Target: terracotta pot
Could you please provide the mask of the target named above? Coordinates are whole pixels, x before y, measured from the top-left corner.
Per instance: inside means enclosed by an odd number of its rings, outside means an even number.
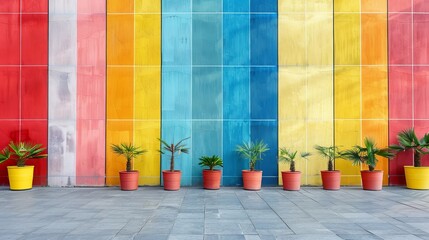
[[[172,172],[168,170],[163,170],[162,172],[163,174],[164,190],[172,191],[176,191],[180,189],[181,176],[181,172],[180,170],[176,170],[173,172]]]
[[[119,172],[120,176],[120,182],[121,190],[128,191],[133,191],[138,189],[138,184],[139,172],[135,170],[128,172],[127,171],[123,171]]]
[[[379,191],[382,189],[383,175],[383,171],[381,170],[376,170],[372,171],[366,170],[362,170],[361,172],[362,184],[362,188],[365,190]]]
[[[429,167],[420,167],[408,166],[404,166],[405,175],[406,181],[406,187],[412,189],[425,190],[429,189]]]
[[[203,185],[204,189],[206,189],[215,190],[220,189],[220,185],[221,177],[222,173],[221,170],[212,170],[204,169],[203,172]]]
[[[243,189],[247,190],[251,190],[256,191],[261,189],[262,177],[262,171],[258,171],[242,170],[243,185]]]
[[[282,171],[282,175],[283,187],[284,190],[295,191],[300,190],[301,176],[301,172],[299,171],[292,172],[290,171]]]
[[[328,190],[339,190],[340,188],[341,176],[341,172],[337,170],[331,171],[324,170],[326,171],[321,171],[321,176],[323,185],[323,189]]]

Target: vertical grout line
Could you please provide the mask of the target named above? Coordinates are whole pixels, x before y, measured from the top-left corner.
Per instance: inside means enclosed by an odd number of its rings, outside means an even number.
[[[162,45],[162,41],[163,33],[162,35],[163,29],[163,17],[162,4],[162,0],[159,0],[160,8],[160,14],[159,12],[160,18],[160,50],[159,48],[160,54],[160,63],[159,61],[160,67],[160,84],[160,93],[159,98],[160,102],[159,109],[159,139],[162,139],[162,122],[163,124],[162,118],[163,120],[162,107],[163,101],[162,97],[163,93],[162,89],[163,77],[163,66],[162,61],[163,63]],[[162,172],[162,157],[160,153],[158,158],[159,160],[159,181],[161,187],[162,180],[161,178]],[[159,143],[159,149],[161,149],[161,143]]]
[[[305,104],[306,104],[305,108],[306,112],[305,121],[305,132],[306,130],[305,137],[305,151],[308,151],[308,132],[309,134],[308,128],[309,122],[309,118],[308,113],[309,115],[308,106],[308,97],[309,97],[308,93],[309,89],[308,82],[308,69],[309,65],[308,56],[308,38],[307,33],[308,35],[307,26],[307,4],[305,4],[309,0],[305,0],[304,2],[304,22],[303,20],[304,26],[304,36],[305,56],[305,63],[304,61],[305,67],[305,78],[306,100]],[[308,182],[308,161],[309,160],[305,159],[305,183],[307,186]]]
[[[389,108],[390,106],[390,76],[389,65],[390,61],[389,46],[389,39],[390,41],[389,34],[389,2],[390,1],[386,0],[386,70],[387,76],[386,74],[387,86],[387,137],[387,144],[390,145],[390,114]],[[387,161],[387,184],[390,185],[390,161]]]
[[[19,32],[19,39],[20,37],[19,44],[20,47],[19,52],[19,81],[18,96],[19,101],[18,112],[18,124],[19,122],[18,129],[18,142],[22,140],[21,138],[22,122],[22,97],[23,99],[22,92],[22,24],[23,26],[22,17],[22,0],[20,0],[19,5],[19,25],[20,29]]]
[[[104,120],[105,127],[104,136],[105,137],[104,142],[104,154],[105,158],[104,163],[105,163],[104,170],[105,174],[104,175],[104,184],[106,187],[107,183],[107,139],[108,123],[107,108],[108,108],[107,104],[108,96],[107,92],[108,82],[108,64],[107,60],[108,46],[108,6],[107,1],[109,0],[105,0],[105,14],[104,12],[105,20],[105,40],[104,38],[105,44],[104,63],[105,67],[104,76],[104,106],[105,110],[104,115],[105,119]]]
[[[414,74],[414,13],[414,0],[412,0],[411,3],[411,18],[412,16],[411,23],[411,58],[412,56],[411,63],[412,82],[411,86],[412,94],[411,92],[412,100],[412,104],[411,108],[412,114],[412,126],[414,129],[415,125],[415,101]],[[414,154],[413,156],[413,162],[414,160]]]
[[[251,13],[252,15],[251,8],[251,0],[248,0],[248,21],[249,19],[248,26],[249,31],[248,40],[249,45],[248,54],[249,52],[248,59],[249,59],[248,66],[248,115],[248,136],[250,142],[251,140],[251,126],[252,122],[251,113],[251,70],[252,66],[251,61],[251,52],[252,54],[251,47]]]
[[[135,145],[136,135],[136,93],[137,95],[136,88],[136,9],[135,11],[136,5],[136,0],[133,0],[133,39],[132,37],[133,45],[133,64],[132,62],[133,73],[133,113],[131,121],[132,121],[132,141]],[[132,161],[132,166],[133,170],[135,166],[134,162],[136,161]]]
[[[362,26],[362,1],[360,1],[359,12],[358,11],[359,17],[359,25],[360,29],[359,36],[359,51],[360,59],[359,64],[360,74],[359,78],[360,82],[359,81],[360,87],[360,114],[359,118],[360,124],[360,134],[359,145],[362,145],[363,131],[363,92],[362,65],[362,57],[363,53],[362,42],[363,31]],[[361,163],[359,166],[361,171],[363,167]]]

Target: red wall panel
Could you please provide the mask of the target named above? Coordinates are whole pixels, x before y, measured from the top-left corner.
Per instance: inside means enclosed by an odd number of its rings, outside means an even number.
[[[389,45],[389,64],[412,64],[412,14],[404,14],[394,13],[389,15],[388,31],[389,39],[388,41]]]
[[[0,14],[0,58],[0,65],[19,65],[20,61],[20,14]]]
[[[21,89],[22,99],[22,118],[27,119],[47,119],[48,111],[48,79],[47,66],[41,66],[33,67],[27,66],[22,68],[22,73],[21,79],[22,85]]]
[[[1,0],[0,9],[0,13],[19,13],[20,5],[20,0]]]
[[[414,17],[414,24],[413,28],[414,30],[413,34],[414,54],[414,64],[429,64],[429,15],[427,14],[415,14]]]
[[[0,66],[0,107],[1,111],[0,112],[0,119],[19,119],[19,108],[20,104],[19,89],[19,82],[20,72],[19,74],[20,68],[17,66],[10,66],[12,67],[4,66],[5,67]]]
[[[9,144],[10,141],[18,141],[19,139],[19,121],[20,120],[17,119],[13,120],[0,120],[0,148],[2,149]],[[0,185],[8,185],[7,168],[7,166],[12,165],[16,165],[16,163],[12,161],[7,161],[0,165]]]
[[[413,107],[412,102],[412,91],[413,87],[412,74],[412,67],[408,66],[390,66],[389,69],[389,119],[411,119]]]
[[[48,11],[48,0],[21,0],[22,2],[22,12],[29,13],[47,13]]]
[[[22,65],[46,65],[48,58],[48,18],[47,14],[23,14],[22,17]]]

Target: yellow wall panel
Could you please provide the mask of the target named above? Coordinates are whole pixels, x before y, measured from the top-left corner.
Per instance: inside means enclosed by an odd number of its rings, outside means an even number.
[[[361,6],[362,10],[362,12],[386,12],[387,10],[387,0],[362,0]]]
[[[134,61],[134,18],[132,14],[122,15],[124,14],[107,14],[107,65],[132,65]]]
[[[108,67],[107,70],[107,119],[133,119],[133,98],[134,80],[133,67]]]
[[[335,119],[360,119],[361,107],[361,100],[360,71],[360,67],[356,66],[340,67],[336,65],[335,72]]]
[[[362,111],[362,115],[363,119],[388,119],[388,88],[387,71],[387,67],[368,67],[362,66],[362,102],[363,106]]]
[[[106,139],[106,185],[111,186],[119,185],[119,172],[126,170],[126,160],[123,156],[119,156],[113,153],[110,148],[112,144],[128,143],[133,142],[133,125],[132,121],[109,121],[108,119],[106,127],[107,134]],[[133,166],[142,159],[135,159]]]
[[[161,59],[161,14],[136,14],[135,17],[135,65],[160,65]]]
[[[288,14],[286,15],[279,15],[279,44],[278,48],[279,54],[279,65],[302,65],[306,64],[305,35],[305,21],[304,14]]]
[[[307,105],[308,111],[307,118],[310,120],[331,120],[332,122],[333,116],[333,73],[332,66],[326,66],[320,67],[316,66],[312,66],[307,68],[307,92],[308,90],[307,99]]]
[[[327,170],[328,163],[326,159],[317,154],[314,148],[315,145],[328,146],[333,146],[333,132],[334,125],[332,117],[331,120],[323,121],[308,121],[307,126],[307,137],[306,135],[308,151],[312,153],[312,157],[310,155],[307,170],[307,184],[314,185],[321,185],[320,170]]]
[[[107,0],[107,13],[133,13],[134,11],[134,0]],[[88,0],[90,1],[92,0]]]
[[[161,67],[135,67],[135,88],[134,92],[135,96],[135,111],[134,119],[145,119],[160,120],[161,116],[161,111],[160,107],[161,103]]]
[[[348,149],[355,145],[361,145],[361,120],[335,120],[335,145],[338,146],[341,150]],[[336,160],[336,169],[341,171],[342,176],[341,181],[341,185],[361,185],[360,166],[352,166],[352,162],[347,160],[341,159]]]
[[[306,84],[306,67],[280,67],[279,74],[279,94],[278,98],[279,104],[279,119],[306,119],[306,103],[307,99]]]
[[[335,61],[336,65],[360,65],[360,14],[340,14],[336,13],[334,17],[334,39]]]
[[[360,8],[361,0],[334,0],[334,11],[337,12],[360,12]]]
[[[306,11],[309,12],[328,12],[332,13],[333,9],[333,4],[332,0],[306,0]],[[303,0],[302,2],[304,2]]]
[[[376,65],[387,65],[387,14],[362,14],[361,18],[362,20],[362,64],[365,65],[375,64]]]
[[[363,134],[362,141],[366,137],[373,139],[375,141],[378,148],[384,148],[388,147],[388,121],[386,117],[386,120],[362,120],[362,136]],[[389,160],[385,158],[378,157],[378,163],[376,169],[382,170],[384,171],[383,178],[383,184],[388,185],[388,168]]]
[[[159,149],[159,142],[156,138],[160,138],[161,121],[134,121],[134,141],[137,145],[141,145],[144,149],[149,150],[142,156],[142,161],[138,161],[135,163],[135,167],[140,173],[139,181],[139,185],[160,185],[160,155],[158,151]]]
[[[278,3],[278,12],[279,14],[283,13],[298,12],[304,12],[305,10],[305,1],[301,0],[279,0]]]
[[[302,151],[306,150],[306,137],[305,139],[306,132],[306,125],[305,120],[279,120],[279,149],[284,147],[293,150]],[[306,164],[304,159],[299,159],[296,163],[296,170],[304,172],[301,177],[305,179],[305,168]],[[279,162],[279,184],[282,185],[281,171],[289,171],[289,164],[281,162]]]
[[[307,52],[305,53],[308,57],[307,61],[309,65],[333,65],[333,19],[332,14],[320,13],[312,13],[306,15],[306,19],[305,23],[306,29],[306,42]],[[303,40],[295,39],[298,41],[302,41]]]
[[[161,11],[161,0],[134,0],[135,2],[135,12],[138,13],[160,13]]]

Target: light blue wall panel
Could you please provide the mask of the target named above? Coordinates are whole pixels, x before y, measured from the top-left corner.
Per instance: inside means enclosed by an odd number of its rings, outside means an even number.
[[[191,0],[162,0],[162,13],[183,12],[191,12]]]
[[[192,145],[193,147],[192,152],[193,156],[192,161],[192,185],[197,186],[202,186],[202,167],[198,165],[200,156],[208,156],[217,155],[222,157],[222,121],[195,121],[194,119],[192,126]]]
[[[222,12],[222,1],[220,0],[193,0],[192,3],[192,8],[193,12]]]
[[[242,176],[241,171],[244,169],[249,169],[249,162],[241,158],[235,151],[237,145],[250,140],[250,122],[246,120],[223,120],[223,158],[224,162],[223,175],[223,186],[242,186]]]
[[[222,65],[222,14],[193,14],[192,23],[192,65]]]
[[[222,67],[193,67],[192,78],[192,119],[222,119]]]
[[[223,24],[223,63],[226,65],[250,65],[250,43],[249,39],[250,25],[250,18],[249,14],[224,14],[223,19],[224,23]]]
[[[162,14],[162,62],[163,66],[168,65],[191,65],[191,43],[192,19],[191,14]]]
[[[277,14],[251,14],[251,65],[277,65],[278,59],[278,52],[277,50],[278,46],[277,41],[278,43],[277,35],[278,37],[277,20]]]
[[[191,66],[163,66],[162,71],[162,120],[171,120],[176,119],[180,120],[192,118],[192,87]]]

